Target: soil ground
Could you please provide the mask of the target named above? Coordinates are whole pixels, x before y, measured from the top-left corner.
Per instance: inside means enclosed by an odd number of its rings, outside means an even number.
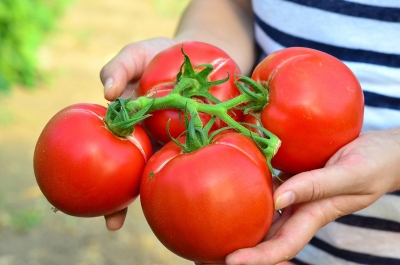
[[[106,105],[103,95],[103,90],[99,77],[100,68],[107,62],[125,45],[131,42],[158,36],[172,36],[179,17],[180,11],[188,1],[143,0],[118,1],[114,0],[74,0],[61,19],[58,27],[49,37],[40,52],[41,64],[47,74],[46,83],[35,89],[14,88],[10,94],[0,94],[0,265],[125,265],[159,265],[166,264],[183,265],[193,264],[178,257],[167,250],[154,236],[147,224],[141,210],[139,201],[134,202],[129,208],[127,221],[122,229],[116,232],[107,231],[104,224],[104,218],[77,218],[68,216],[60,212],[52,213],[50,205],[42,195],[36,184],[32,166],[33,152],[37,138],[47,122],[54,114],[65,106],[80,102],[90,102]],[[169,5],[176,10],[165,8]]]

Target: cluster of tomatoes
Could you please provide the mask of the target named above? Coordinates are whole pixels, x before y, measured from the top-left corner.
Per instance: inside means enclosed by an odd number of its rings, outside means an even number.
[[[107,108],[94,104],[76,104],[60,111],[49,121],[38,140],[34,155],[34,168],[37,182],[43,193],[52,205],[66,214],[83,217],[107,215],[125,208],[139,196],[144,214],[154,233],[165,246],[178,255],[190,260],[206,262],[223,261],[226,255],[238,249],[253,246],[261,241],[271,225],[274,212],[272,178],[266,159],[253,139],[233,131],[225,131],[215,135],[205,146],[193,152],[185,152],[170,137],[178,138],[186,130],[182,110],[170,109],[156,110],[139,124],[134,125],[133,133],[124,137],[117,137],[108,129],[104,120]],[[356,77],[341,61],[323,52],[305,48],[295,47],[281,50],[271,54],[256,67],[251,78],[268,90],[268,103],[260,113],[244,114],[242,110],[234,109],[229,113],[238,122],[257,123],[276,135],[283,142],[271,162],[274,168],[291,174],[321,168],[336,151],[359,135],[363,120],[363,95]],[[210,81],[223,79],[230,75],[226,82],[210,87],[209,92],[220,103],[241,95],[234,78],[240,71],[234,61],[224,52],[213,46],[198,42],[185,42],[183,48],[197,71],[205,64],[212,65],[213,69],[207,77]],[[168,94],[176,85],[176,78],[182,64],[181,43],[158,54],[150,63],[142,76],[137,96],[160,98]],[[160,143],[164,146],[153,155],[151,139]],[[218,119],[214,122],[212,130],[227,126],[224,122]],[[206,98],[197,97],[196,101],[206,104],[217,104]],[[206,123],[210,120],[211,114],[200,113],[201,120]]]

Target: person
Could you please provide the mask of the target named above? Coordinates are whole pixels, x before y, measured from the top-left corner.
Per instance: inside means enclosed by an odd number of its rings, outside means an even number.
[[[283,209],[283,214],[273,225],[263,242],[252,248],[237,250],[226,257],[226,264],[299,264],[400,264],[400,44],[400,2],[388,0],[365,0],[327,1],[288,0],[284,1],[264,0],[192,0],[183,14],[174,39],[160,37],[128,44],[101,71],[100,76],[105,88],[105,99],[113,100],[122,95],[130,95],[139,80],[144,68],[156,53],[176,43],[189,40],[203,41],[215,45],[229,54],[238,64],[245,75],[249,76],[256,63],[271,52],[290,46],[304,46],[324,51],[340,59],[350,67],[362,85],[365,101],[365,115],[362,135],[342,148],[329,160],[324,168],[298,174],[289,178],[274,191],[275,209]],[[106,225],[111,230],[120,229],[127,214],[125,210],[106,217]]]

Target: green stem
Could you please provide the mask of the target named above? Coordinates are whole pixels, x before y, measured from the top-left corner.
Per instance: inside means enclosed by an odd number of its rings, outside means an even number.
[[[242,94],[238,96],[227,101],[222,102],[218,104],[219,106],[223,107],[228,110],[229,109],[231,109],[240,105],[243,103],[245,103],[251,101],[251,99],[248,95],[244,94]]]
[[[247,77],[240,77],[237,81],[237,86],[241,93],[240,95],[225,102],[221,102],[213,97],[208,91],[208,87],[216,82],[209,82],[200,78],[193,78],[189,72],[189,76],[179,75],[179,81],[172,91],[168,95],[158,98],[156,92],[138,98],[132,101],[129,99],[119,99],[115,102],[110,104],[107,114],[106,122],[108,127],[115,135],[122,136],[132,133],[134,125],[151,115],[150,113],[158,110],[169,109],[185,110],[186,115],[190,115],[190,120],[189,139],[191,136],[193,141],[188,140],[188,149],[197,149],[202,144],[196,142],[198,139],[197,134],[204,136],[203,125],[199,115],[199,112],[211,115],[218,118],[237,131],[253,139],[267,159],[268,165],[272,169],[270,161],[277,151],[280,145],[280,141],[275,135],[263,128],[262,130],[266,137],[263,137],[233,119],[229,114],[233,108],[244,108],[248,111],[259,111],[267,104],[268,98],[268,92],[261,86],[253,80]],[[190,95],[195,96],[202,96],[211,100],[214,104],[205,104],[192,99]],[[187,116],[185,116],[186,122],[188,124]]]
[[[151,103],[148,113],[163,109],[178,109],[183,110],[188,109],[192,109],[191,113],[201,112],[215,116],[219,118],[232,128],[245,135],[254,139],[258,145],[262,148],[263,152],[266,157],[273,157],[279,148],[280,142],[278,138],[273,134],[269,133],[266,138],[262,137],[258,134],[253,132],[236,121],[228,114],[228,111],[234,107],[250,101],[250,97],[246,94],[242,94],[230,100],[216,104],[206,104],[200,103],[190,98],[183,97],[178,93],[171,93],[163,97],[157,98],[156,100],[146,97],[140,97],[133,101],[127,103],[126,108],[130,111],[139,110],[148,107]],[[181,86],[178,85],[176,91],[180,91],[181,87],[183,90],[185,86],[191,84],[188,82]],[[193,118],[199,121],[195,121],[197,125],[201,122],[199,117],[196,114]]]

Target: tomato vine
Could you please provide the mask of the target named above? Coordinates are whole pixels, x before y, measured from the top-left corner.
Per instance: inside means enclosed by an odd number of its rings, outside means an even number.
[[[243,124],[234,120],[229,114],[234,109],[242,109],[246,114],[250,111],[261,111],[267,103],[268,97],[268,91],[250,78],[245,76],[237,76],[236,84],[241,94],[238,96],[224,102],[221,102],[210,94],[208,91],[210,87],[227,81],[229,77],[224,79],[211,82],[207,81],[207,77],[213,70],[212,65],[205,64],[193,67],[188,56],[184,52],[182,46],[182,53],[185,58],[180,71],[177,75],[177,84],[169,94],[163,97],[156,98],[155,92],[133,99],[133,97],[127,99],[119,98],[114,102],[110,103],[108,108],[105,122],[110,130],[117,136],[125,136],[131,134],[134,125],[150,116],[152,112],[163,109],[177,109],[186,111],[193,120],[193,128],[202,128],[203,124],[199,116],[199,112],[209,114],[218,118],[225,122],[227,126],[254,140],[266,158],[269,165],[271,159],[276,153],[280,145],[280,140],[272,133],[263,128],[264,136],[261,136],[251,130]],[[215,104],[207,104],[199,102],[191,97],[200,97],[198,96],[207,98]],[[196,72],[195,68],[203,67],[202,71]]]

